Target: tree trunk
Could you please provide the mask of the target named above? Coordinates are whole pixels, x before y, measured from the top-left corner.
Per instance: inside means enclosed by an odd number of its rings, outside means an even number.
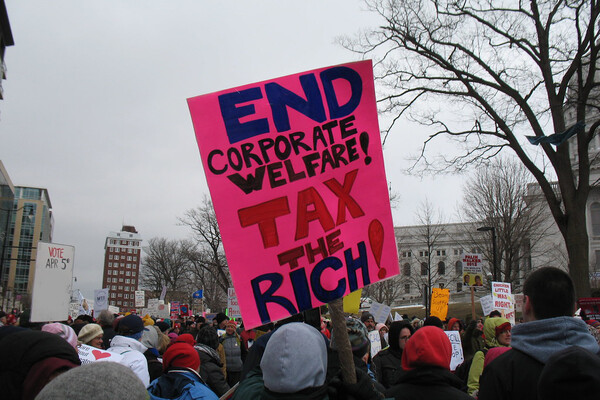
[[[586,228],[586,221],[585,206],[581,207],[573,207],[569,215],[565,237],[565,241],[569,258],[569,272],[574,284],[576,295],[578,297],[589,297],[591,293],[589,274],[589,240]]]

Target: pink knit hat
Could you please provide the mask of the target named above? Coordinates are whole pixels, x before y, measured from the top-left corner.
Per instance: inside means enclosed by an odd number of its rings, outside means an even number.
[[[58,322],[56,323],[52,323],[46,324],[42,327],[42,331],[51,333],[56,334],[64,339],[73,347],[77,350],[77,336],[74,330],[69,326]]]

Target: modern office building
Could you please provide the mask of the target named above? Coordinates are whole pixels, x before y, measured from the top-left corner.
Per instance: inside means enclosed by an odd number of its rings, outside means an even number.
[[[109,304],[121,308],[134,308],[135,304],[135,293],[139,284],[139,276],[141,257],[141,245],[142,239],[136,230],[134,226],[123,225],[120,232],[110,232],[105,241],[105,252],[104,269],[102,287],[109,289]]]
[[[38,241],[51,242],[54,224],[51,204],[47,189],[41,188],[15,186],[14,191],[14,198],[6,223],[8,227],[7,238],[3,243],[2,254],[2,271],[0,282],[4,292],[4,296],[14,304],[15,300],[22,303],[27,303],[31,292],[35,268]]]
[[[2,80],[6,78],[6,67],[4,62],[5,52],[6,47],[14,45],[13,37],[4,0],[0,0],[0,99],[3,99]]]

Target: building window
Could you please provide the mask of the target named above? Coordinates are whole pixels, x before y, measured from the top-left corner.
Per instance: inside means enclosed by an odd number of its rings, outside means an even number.
[[[134,270],[132,273],[132,276],[136,276],[136,272]]]
[[[445,263],[440,261],[438,264],[438,274],[443,275],[445,275]]]
[[[402,257],[407,258],[407,257],[411,257],[412,256],[411,251],[403,251],[402,253]]]
[[[135,284],[136,282],[135,278],[134,280],[133,278],[131,281],[132,284]]]
[[[126,271],[126,276],[130,276],[131,272],[130,271]]]
[[[402,273],[406,276],[410,276],[411,274],[411,268],[409,263],[405,263],[403,266],[403,268]]]
[[[410,287],[410,283],[409,285],[408,283],[404,285],[405,292],[408,293],[409,293],[411,289]]]
[[[463,270],[462,263],[461,261],[456,261],[455,266],[455,273],[459,275],[461,275]]]
[[[437,250],[437,256],[446,256],[446,250]]]
[[[130,279],[125,279],[125,283],[129,284],[130,283]]]
[[[113,259],[113,255],[111,254],[109,254],[109,260],[112,260]]]
[[[420,257],[425,257],[429,255],[429,252],[427,251],[420,251],[419,253]]]
[[[595,202],[591,204],[590,209],[592,228],[592,234],[595,236],[600,236],[600,203],[596,202]]]
[[[133,256],[133,261],[137,261],[137,257],[135,256]]]
[[[129,294],[124,294],[124,298],[127,299],[129,298]]]
[[[116,285],[112,285],[112,290],[117,290],[117,286]]]
[[[428,264],[424,262],[422,263],[421,264],[421,275],[427,275],[428,270],[427,265]]]
[[[127,261],[132,261],[132,257],[131,256],[127,256]]]
[[[123,283],[123,278],[119,278],[119,283]]]
[[[123,290],[123,286],[118,286],[118,290]]]

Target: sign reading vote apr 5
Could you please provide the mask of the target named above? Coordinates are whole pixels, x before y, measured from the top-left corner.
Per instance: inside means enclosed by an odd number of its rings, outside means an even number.
[[[52,243],[38,242],[36,258],[36,265],[33,282],[32,298],[31,321],[36,322],[59,320],[63,320],[67,318],[69,311],[73,270],[74,247],[66,245]]]
[[[324,304],[370,284],[398,274],[398,263],[378,123],[371,60],[314,70],[188,99],[189,106],[204,168],[221,232],[226,256],[245,325],[250,328]]]

